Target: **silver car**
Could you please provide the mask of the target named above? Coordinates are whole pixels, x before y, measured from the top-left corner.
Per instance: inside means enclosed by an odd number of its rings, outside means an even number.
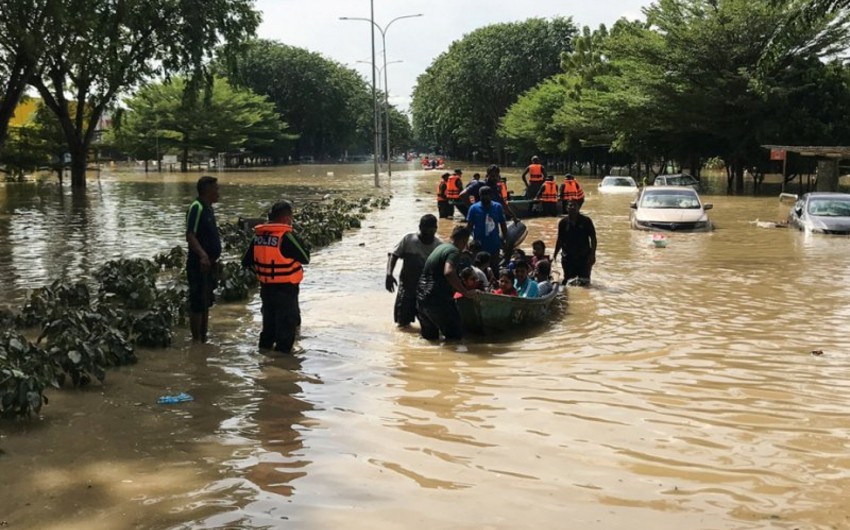
[[[712,231],[713,226],[706,212],[712,208],[712,204],[703,204],[697,192],[689,187],[663,186],[665,187],[650,187],[643,190],[637,200],[630,204],[632,211],[630,218],[632,228],[642,230],[677,231]]]
[[[660,175],[656,177],[653,183],[653,186],[679,186],[690,187],[697,191],[699,191],[700,182],[691,175],[683,174],[673,174],[671,175]]]
[[[788,221],[789,225],[802,230],[821,233],[846,235],[850,234],[850,194],[830,192],[811,192],[804,195],[797,200],[789,212]]]

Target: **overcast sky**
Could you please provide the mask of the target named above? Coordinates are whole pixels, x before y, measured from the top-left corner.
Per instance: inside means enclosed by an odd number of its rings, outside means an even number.
[[[402,109],[407,109],[416,79],[451,43],[476,29],[493,23],[523,20],[532,17],[572,17],[579,27],[586,25],[596,28],[601,22],[609,26],[620,17],[642,18],[641,8],[651,0],[599,0],[595,2],[575,0],[375,0],[375,22],[383,26],[396,17],[421,13],[424,17],[395,21],[386,33],[388,62],[400,60],[404,62],[388,65],[390,101]],[[263,22],[258,32],[259,36],[314,51],[359,71],[371,82],[371,65],[356,62],[371,60],[370,23],[363,21],[340,21],[342,16],[370,18],[370,0],[257,0],[257,6],[263,13]],[[382,67],[380,34],[376,31],[376,59]],[[378,80],[379,90],[384,81]]]

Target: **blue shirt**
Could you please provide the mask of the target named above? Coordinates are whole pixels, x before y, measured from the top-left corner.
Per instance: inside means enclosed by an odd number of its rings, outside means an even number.
[[[495,202],[491,202],[490,206],[486,211],[481,202],[472,205],[469,209],[467,216],[467,221],[472,222],[473,230],[473,239],[481,244],[482,250],[489,252],[492,255],[501,250],[500,224],[506,222],[503,209],[501,205]]]
[[[514,283],[514,286],[518,293],[518,297],[529,298],[535,298],[539,297],[539,288],[537,282],[527,277],[523,284],[519,284],[517,279]]]

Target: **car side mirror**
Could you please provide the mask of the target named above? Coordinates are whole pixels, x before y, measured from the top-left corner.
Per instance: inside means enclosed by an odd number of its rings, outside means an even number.
[[[637,209],[637,203],[636,201],[632,201],[631,203],[630,201],[630,208],[633,209]]]
[[[804,210],[800,207],[795,207],[794,210],[795,213],[798,217],[802,215],[803,211]]]
[[[705,211],[709,210],[713,208],[713,204],[709,203],[707,203],[703,205],[703,210]]]

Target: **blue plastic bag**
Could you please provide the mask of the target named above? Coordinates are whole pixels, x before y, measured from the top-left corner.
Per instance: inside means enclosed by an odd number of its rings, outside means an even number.
[[[160,404],[171,404],[190,401],[193,401],[194,398],[190,395],[185,393],[181,393],[176,395],[168,395],[158,398],[157,403]]]

